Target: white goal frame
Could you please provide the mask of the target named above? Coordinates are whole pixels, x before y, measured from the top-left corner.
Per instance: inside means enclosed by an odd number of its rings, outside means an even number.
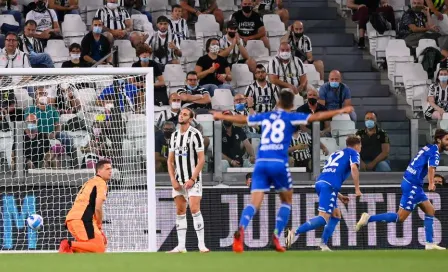
[[[135,75],[145,76],[146,83],[145,102],[145,112],[147,125],[146,128],[146,150],[147,154],[146,165],[146,179],[148,204],[148,231],[147,252],[157,252],[156,221],[156,206],[155,173],[155,160],[154,156],[155,150],[155,133],[153,124],[155,120],[154,107],[154,91],[153,68],[142,68],[122,67],[118,68],[108,67],[97,67],[95,68],[18,68],[10,69],[0,68],[0,76],[63,76],[74,76],[78,75],[87,76],[137,76]],[[13,251],[21,253],[29,253],[30,251]],[[1,86],[2,89],[6,89],[7,86]],[[6,252],[0,250],[0,254]]]

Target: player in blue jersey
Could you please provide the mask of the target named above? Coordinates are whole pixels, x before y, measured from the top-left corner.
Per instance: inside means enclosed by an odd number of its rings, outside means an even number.
[[[331,251],[326,244],[333,233],[335,228],[339,222],[341,217],[340,211],[337,205],[337,198],[346,203],[346,198],[339,193],[341,187],[351,172],[354,183],[356,196],[362,196],[359,186],[359,172],[361,144],[361,139],[357,136],[349,136],[346,140],[346,147],[342,150],[334,152],[329,156],[325,165],[315,184],[315,190],[319,197],[318,215],[307,222],[298,227],[296,231],[288,230],[286,234],[286,245],[288,248],[293,244],[295,236],[302,234],[320,227],[325,227],[322,237],[322,242],[320,246],[323,251]]]
[[[247,116],[239,115],[233,116],[224,114],[220,112],[215,112],[213,117],[217,120],[221,120],[254,126],[261,126],[262,131],[261,135],[261,139],[254,170],[252,177],[251,192],[251,203],[242,211],[239,227],[234,236],[233,250],[236,252],[244,252],[244,231],[255,214],[260,207],[264,197],[264,193],[269,191],[272,184],[278,193],[279,192],[282,204],[281,205],[276,218],[276,224],[272,240],[274,248],[280,252],[286,251],[280,244],[278,237],[288,222],[291,209],[292,199],[292,191],[293,187],[291,175],[288,166],[288,150],[291,138],[294,131],[294,126],[311,122],[331,119],[335,115],[352,112],[353,108],[350,106],[337,110],[320,112],[313,114],[294,113],[288,112],[293,109],[294,94],[288,91],[282,91],[279,95],[276,111]]]
[[[386,213],[375,215],[371,215],[363,213],[354,230],[358,231],[364,226],[371,222],[404,222],[417,205],[425,214],[424,225],[426,240],[425,250],[444,250],[445,248],[441,247],[434,243],[433,238],[433,225],[435,210],[432,204],[429,200],[423,189],[424,179],[428,175],[428,187],[429,191],[435,191],[435,182],[434,180],[436,168],[439,163],[439,152],[448,151],[448,132],[442,129],[437,129],[434,136],[434,144],[429,144],[422,148],[410,163],[404,173],[401,184],[402,196],[400,202],[399,208],[397,213]]]

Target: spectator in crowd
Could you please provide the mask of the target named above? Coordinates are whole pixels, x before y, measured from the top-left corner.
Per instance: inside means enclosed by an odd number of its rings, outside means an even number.
[[[95,121],[92,126],[92,128],[89,132],[89,141],[84,147],[83,145],[80,149],[84,155],[81,166],[82,169],[91,169],[95,168],[96,163],[101,160],[107,160],[111,161],[110,157],[112,157],[111,152],[110,139],[105,135],[103,126],[105,122]]]
[[[18,49],[19,37],[16,33],[10,32],[6,34],[5,41],[5,47],[0,50],[0,68],[29,68],[31,67],[28,55]]]
[[[255,0],[255,6],[254,10],[262,16],[266,14],[277,14],[285,25],[286,27],[289,23],[289,12],[285,7],[284,9],[283,0]],[[274,3],[278,7],[274,8]]]
[[[232,90],[232,86],[228,84],[232,79],[231,71],[229,64],[225,58],[219,55],[219,40],[216,38],[209,38],[206,43],[206,50],[207,54],[199,58],[196,63],[195,70],[197,72],[201,87],[207,90],[212,97],[215,89],[227,89]]]
[[[22,15],[20,11],[18,10],[19,8],[19,0],[0,0],[0,4],[1,14],[7,14],[12,15],[17,23],[19,23],[19,27],[22,23]]]
[[[177,124],[177,120],[179,112],[180,112],[182,101],[180,96],[177,92],[175,93],[171,93],[169,97],[169,102],[170,108],[165,110],[160,113],[158,118],[155,124],[156,124],[156,128],[160,129],[161,130],[164,123],[164,122],[169,121],[174,123]]]
[[[174,123],[170,121],[164,121],[161,131],[156,131],[155,142],[155,150],[156,172],[168,172],[167,166],[167,162],[169,145],[172,133],[174,132],[176,128]]]
[[[319,92],[319,103],[323,105],[329,110],[333,110],[342,108],[344,106],[351,106],[351,92],[349,88],[346,84],[342,83],[342,77],[340,72],[336,70],[332,70],[329,75],[329,81],[320,87]],[[351,120],[356,121],[356,114],[353,110],[350,114]]]
[[[233,114],[236,115],[242,115],[246,116],[251,115],[256,113],[254,109],[254,102],[252,97],[246,97],[242,94],[236,94],[234,97],[234,109]],[[234,123],[234,126],[242,127],[244,132],[245,132],[247,137],[250,138],[257,136],[258,136],[257,127],[239,124]]]
[[[106,56],[111,53],[111,43],[105,36],[101,34],[103,31],[103,23],[100,18],[96,17],[92,19],[92,30],[85,35],[82,40],[81,45],[81,56],[83,60],[91,65],[95,64]],[[112,53],[106,60],[98,64],[112,63]]]
[[[262,40],[266,48],[270,50],[270,46],[268,37],[267,37],[265,28],[261,16],[257,12],[253,11],[253,0],[242,0],[242,9],[236,12],[232,15],[231,20],[235,20],[238,25],[238,31],[239,35],[245,44],[250,40]]]
[[[61,131],[61,127],[59,119],[60,115],[54,108],[48,105],[49,101],[48,95],[45,89],[40,88],[36,90],[35,97],[35,105],[28,107],[25,111],[25,119],[30,114],[36,115],[38,122],[38,129],[39,133],[44,133],[47,139],[57,139],[64,146],[65,152],[70,158],[70,166],[75,169],[78,165],[77,160],[76,149],[73,145],[73,140],[71,136],[64,131]]]
[[[47,5],[49,9],[54,9],[59,19],[59,21],[63,22],[66,14],[79,14],[78,0],[48,0],[48,4]]]
[[[365,128],[357,131],[356,135],[360,137],[362,145],[362,149],[360,153],[361,159],[361,170],[368,171],[386,172],[390,172],[391,170],[387,157],[389,156],[390,148],[390,143],[388,135],[385,131],[378,126],[377,121],[377,115],[372,111],[368,111],[365,116]]]
[[[152,57],[155,62],[159,64],[159,69],[163,72],[166,64],[180,64],[180,60],[176,58],[182,57],[182,53],[178,46],[180,45],[176,36],[168,33],[169,24],[170,20],[165,16],[160,16],[157,20],[157,25],[158,31],[153,34],[145,43],[149,44],[153,51]]]
[[[176,4],[172,6],[172,11],[169,25],[171,34],[176,36],[180,44],[182,41],[190,38],[190,35],[188,25],[186,19],[182,18],[182,8],[181,6]]]
[[[134,48],[136,49],[138,45],[142,44],[148,39],[149,35],[149,34],[144,32],[138,31],[132,31],[130,34],[129,38],[133,47]]]
[[[312,140],[311,135],[305,132],[301,131],[299,126],[297,126],[295,131],[292,137],[290,145],[288,151],[290,155],[290,159],[289,161],[290,167],[305,167],[307,172],[312,172]],[[325,155],[329,155],[329,152],[325,145],[324,146],[321,142],[320,147]]]
[[[251,188],[252,178],[252,173],[247,173],[245,178],[246,180],[246,187],[247,185],[250,189]]]
[[[75,68],[90,67],[91,65],[82,58],[81,59],[81,54],[82,50],[80,45],[78,43],[74,43],[69,46],[69,48],[70,60],[63,62],[61,67],[64,68]]]
[[[13,89],[4,89],[0,90],[0,107],[1,119],[6,122],[6,124],[2,124],[1,130],[9,130],[9,124],[6,119],[6,118],[3,117],[9,116],[9,120],[12,122],[21,121],[23,121],[23,111],[22,109],[17,107],[17,101]]]
[[[198,83],[198,77],[196,71],[189,71],[186,76],[186,83],[185,87],[178,90],[177,93],[179,94],[182,101],[182,107],[188,107],[196,110],[196,114],[202,113],[197,109],[211,109],[211,98],[209,93],[205,89],[200,87]],[[208,111],[204,112],[208,114]]]
[[[74,114],[78,113],[81,109],[81,103],[79,99],[75,97],[74,92],[74,85],[66,83],[62,83],[57,86],[56,95],[55,99],[50,99],[51,105],[58,110],[60,114]]]
[[[426,7],[427,6],[430,10],[430,12],[436,16],[439,21],[443,20],[443,14],[441,13],[445,13],[446,15],[446,1],[444,0],[425,0]]]
[[[280,89],[287,88],[291,90],[295,94],[304,94],[307,89],[307,79],[302,61],[297,57],[291,55],[291,47],[288,42],[281,42],[278,55],[272,58],[272,59],[269,63],[268,69],[269,81],[273,84],[277,85]]]
[[[448,89],[447,91],[448,83],[448,68],[441,68],[438,73],[437,77],[436,82],[430,85],[428,94],[427,101],[429,105],[425,112],[425,117],[427,121],[434,120],[441,120],[444,113],[448,112]]]
[[[152,50],[148,44],[139,44],[136,49],[136,54],[138,58],[139,56],[139,61],[132,64],[132,67],[153,67],[154,85],[154,105],[161,106],[168,105],[168,100],[166,84],[162,73],[159,68],[159,65],[149,58],[151,58]],[[144,95],[146,88],[146,83],[145,76],[140,76],[136,77],[131,77],[130,82],[136,86],[139,91],[139,99],[143,109],[144,107],[145,100]]]
[[[222,138],[222,171],[227,172],[228,167],[251,167],[255,160],[255,154],[252,146],[247,138],[245,133],[241,127],[235,126],[230,122],[226,121],[223,121]],[[227,111],[223,113],[225,114],[232,115],[233,112]],[[249,159],[243,159],[246,153],[249,155]]]
[[[222,11],[218,7],[216,0],[180,0],[180,5],[182,8],[183,15],[181,16],[189,22],[193,22],[197,21],[197,17],[201,14],[213,14],[216,20],[219,24],[222,29],[224,22],[224,15]]]
[[[308,36],[304,35],[304,27],[302,21],[295,21],[289,28],[287,33],[283,36],[281,40],[289,43],[292,49],[294,56],[300,58],[303,63],[308,64],[312,64],[315,66],[316,70],[320,75],[320,79],[323,80],[324,78],[324,63],[320,60],[314,60],[312,52],[312,45],[311,40]]]
[[[151,14],[147,9],[148,0],[133,0],[134,4],[134,9],[139,11],[146,16],[149,22],[152,23],[152,16]]]
[[[19,37],[18,46],[19,50],[25,53],[27,53],[32,67],[39,67],[54,68],[54,64],[50,56],[46,53],[44,53],[44,48],[42,42],[38,39],[34,37],[36,32],[37,24],[34,20],[30,20],[25,22],[24,31]]]
[[[250,71],[254,73],[255,71],[256,63],[254,59],[250,58],[248,52],[244,46],[244,42],[240,37],[237,31],[238,26],[235,21],[232,20],[227,23],[227,28],[226,30],[227,34],[220,39],[220,47],[221,49],[219,55],[223,57],[226,57],[228,62],[231,66],[236,63],[244,63],[248,65]]]
[[[245,92],[245,96],[252,98],[251,100],[253,101],[255,112],[260,113],[272,111],[275,107],[278,100],[278,96],[279,92],[277,86],[267,81],[267,75],[265,67],[261,63],[256,66],[255,76],[256,80],[250,85],[246,88]]]
[[[439,174],[435,174],[434,177],[434,181],[435,185],[440,185],[441,187],[445,187],[447,185],[445,177]]]
[[[420,39],[432,39],[438,42],[438,38],[441,36],[438,32],[438,28],[433,24],[431,24],[431,16],[428,8],[424,6],[424,0],[412,0],[411,4],[411,8],[405,11],[398,24],[398,29],[397,38],[405,40],[407,46],[412,49],[416,48]]]
[[[395,31],[395,17],[393,8],[389,4],[389,0],[348,0],[347,5],[348,8],[352,9],[352,20],[358,22],[359,28],[359,36],[358,47],[361,49],[365,48],[365,37],[367,22],[369,22],[369,18],[372,14],[376,13],[380,13],[390,24],[391,29]]]
[[[128,39],[131,32],[132,32],[133,28],[132,20],[128,12],[122,7],[117,4],[117,0],[107,0],[106,6],[102,8],[97,10],[95,17],[99,17],[103,24],[102,28],[103,32],[109,32],[111,35],[108,36],[109,41],[112,45],[114,39]]]
[[[327,111],[326,107],[318,102],[319,95],[316,89],[312,88],[307,90],[307,103],[304,104],[297,108],[297,112],[308,114],[312,114],[323,111]],[[320,121],[320,137],[329,137],[331,134],[330,120],[325,121]],[[312,135],[312,124],[305,125],[300,125],[300,130],[305,133]]]
[[[50,163],[52,155],[50,152],[50,143],[43,133],[38,132],[38,121],[36,115],[32,114],[29,114],[26,119],[26,128],[24,132],[24,144],[23,148],[25,167],[27,170],[36,168],[40,167],[45,158],[45,166],[48,166]]]
[[[47,40],[52,39],[62,39],[62,37],[57,15],[53,9],[48,9],[46,5],[47,5],[47,0],[35,0],[36,4],[36,8],[28,12],[26,16],[26,21],[32,20],[37,23],[36,31],[33,37],[41,40],[44,47],[47,45]]]
[[[121,112],[140,112],[140,106],[138,103],[138,91],[135,85],[131,84],[126,81],[122,79],[115,79],[112,85],[102,90],[102,91],[98,98],[97,104],[105,107],[109,107],[113,108],[117,106]]]
[[[117,1],[119,6],[124,8],[130,15],[135,15],[142,14],[140,11],[135,8],[136,1],[134,0],[119,0]]]

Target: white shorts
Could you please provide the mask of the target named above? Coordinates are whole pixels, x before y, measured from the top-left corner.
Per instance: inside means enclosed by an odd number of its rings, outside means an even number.
[[[197,196],[202,197],[202,185],[200,182],[196,182],[193,187],[187,190],[186,191],[183,187],[178,191],[173,188],[172,191],[172,197],[174,198],[178,196],[183,196],[188,202],[188,198],[192,196]]]

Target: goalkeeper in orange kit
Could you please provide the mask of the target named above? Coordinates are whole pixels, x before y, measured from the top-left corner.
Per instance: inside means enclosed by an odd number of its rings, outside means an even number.
[[[112,174],[112,164],[108,161],[99,161],[95,166],[96,176],[87,181],[82,187],[78,193],[73,205],[66,218],[66,225],[69,231],[75,239],[75,241],[70,241],[65,239],[60,242],[59,253],[102,253],[106,250],[107,240],[102,230],[103,208],[103,204],[106,199],[107,193],[107,183],[110,179]]]

